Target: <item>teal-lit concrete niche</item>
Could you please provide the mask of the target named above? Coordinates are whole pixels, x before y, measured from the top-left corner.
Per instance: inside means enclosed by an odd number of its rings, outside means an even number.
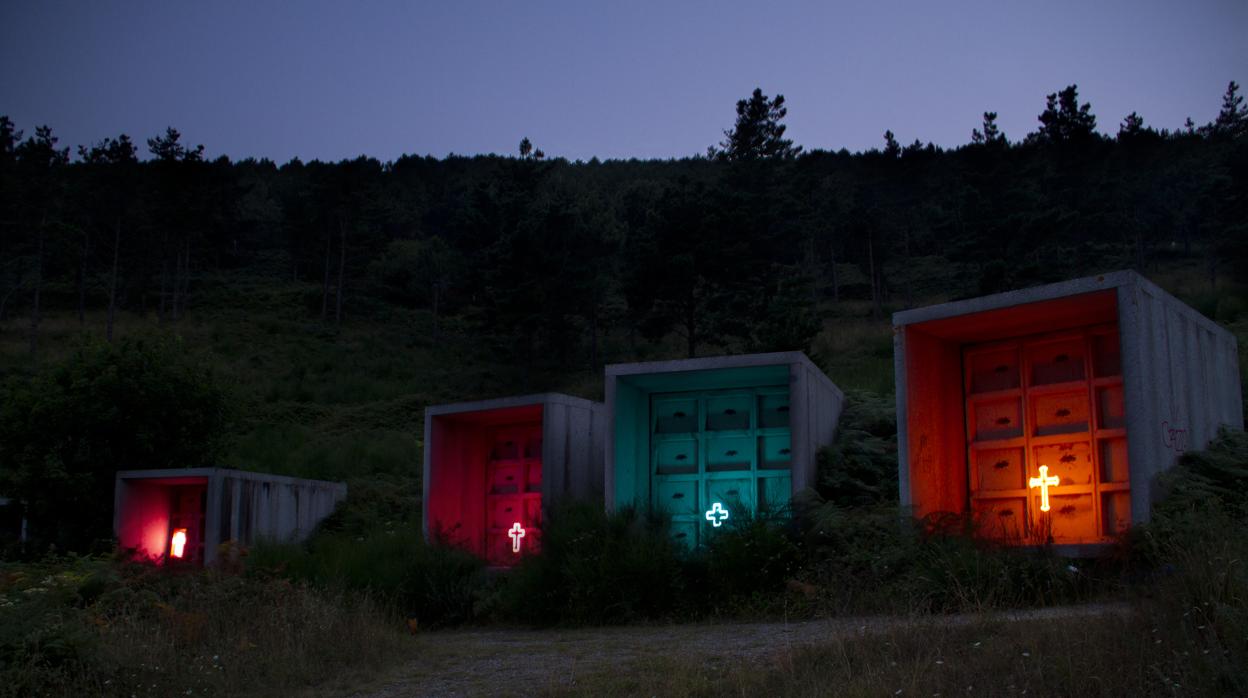
[[[814,483],[816,449],[832,442],[843,401],[842,392],[801,352],[778,353],[613,365],[606,368],[606,394],[609,435],[606,462],[607,509],[626,506],[666,512],[672,518],[672,536],[693,547],[704,541],[708,531],[755,512],[787,508],[793,494]]]

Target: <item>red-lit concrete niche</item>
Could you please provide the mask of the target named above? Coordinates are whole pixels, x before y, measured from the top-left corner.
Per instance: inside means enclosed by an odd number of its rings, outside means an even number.
[[[233,542],[246,546],[262,539],[291,543],[306,538],[346,495],[346,484],[215,468],[119,471],[115,478],[114,530],[120,549],[131,551],[135,557],[157,563],[200,565],[215,561],[220,543]]]
[[[205,518],[208,478],[204,476],[175,476],[126,480],[118,489],[119,502],[116,531],[121,548],[138,550],[140,556],[158,562],[202,564],[204,560]]]
[[[1107,542],[1133,524],[1148,520],[1154,476],[1172,465],[1183,450],[1203,448],[1221,426],[1243,427],[1235,338],[1134,272],[1116,273],[898,313],[894,316],[901,501],[920,517],[942,513],[971,514],[979,535],[1015,544],[1095,545]]]
[[[602,405],[562,394],[539,395],[428,407],[425,414],[424,523],[426,538],[440,538],[473,552],[495,566],[511,566],[523,556],[541,550],[543,505],[563,496],[591,500],[601,496],[603,440]]]

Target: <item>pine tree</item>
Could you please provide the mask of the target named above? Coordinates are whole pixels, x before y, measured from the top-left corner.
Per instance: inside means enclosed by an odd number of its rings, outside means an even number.
[[[784,159],[795,157],[801,150],[801,146],[794,146],[792,140],[783,138],[787,126],[779,122],[788,114],[784,96],[778,94],[771,100],[756,87],[749,99],[738,100],[736,107],[737,118],[733,129],[724,131],[725,139],[717,148],[713,146],[707,150],[709,156],[728,161],[744,161],[779,158]]]
[[[1245,135],[1248,131],[1248,106],[1244,106],[1244,97],[1238,94],[1239,85],[1233,79],[1229,84],[1223,98],[1223,105],[1217,117],[1210,130],[1212,135],[1235,138]]]
[[[1117,140],[1122,143],[1137,142],[1146,139],[1159,137],[1156,131],[1144,125],[1144,120],[1135,112],[1126,116],[1120,126],[1117,135]]]
[[[890,158],[896,158],[900,156],[901,152],[901,148],[892,131],[887,129],[884,134],[885,144],[884,155]]]
[[[1077,85],[1070,85],[1058,93],[1047,95],[1046,110],[1038,116],[1042,128],[1029,136],[1029,140],[1043,143],[1058,144],[1086,142],[1095,138],[1096,117],[1090,112],[1090,103],[1078,104]]]
[[[996,123],[998,114],[995,112],[983,112],[982,132],[978,129],[972,129],[972,143],[982,145],[1007,145],[1006,137],[1000,131]]]

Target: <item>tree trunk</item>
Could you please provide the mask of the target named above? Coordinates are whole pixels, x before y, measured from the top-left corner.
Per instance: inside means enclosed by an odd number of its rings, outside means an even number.
[[[835,253],[835,240],[829,245],[830,255],[831,278],[833,291],[833,297],[834,303],[839,303],[839,282],[837,268],[837,263]]]
[[[346,247],[347,231],[345,223],[340,222],[340,259],[336,292],[335,327],[340,327],[342,312],[342,300],[343,286],[345,274],[345,253]]]
[[[1210,291],[1216,291],[1217,285],[1217,265],[1218,259],[1215,253],[1212,241],[1208,247],[1206,254],[1207,262],[1206,260],[1208,278]]]
[[[812,234],[808,239],[807,250],[807,262],[808,275],[811,282],[810,295],[810,300],[813,307],[818,308],[818,304],[820,299],[819,286],[819,279],[816,248],[816,242],[815,235]]]
[[[115,222],[115,228],[114,251],[110,281],[109,298],[109,304],[106,329],[106,340],[111,343],[113,338],[116,307],[116,294],[118,270],[120,235],[121,226],[120,217]]]
[[[3,297],[0,297],[0,323],[3,323],[5,317],[7,304],[10,298],[22,287],[20,280],[16,284],[7,291]]]
[[[913,274],[907,274],[905,284],[905,292],[904,303],[906,308],[913,308]],[[909,263],[911,255],[910,244],[910,228],[908,224],[905,229],[904,248],[905,262]]]
[[[79,265],[77,271],[77,312],[80,326],[85,324],[85,269],[89,254],[89,244],[90,240],[89,233],[84,231],[83,243]]]
[[[686,309],[684,321],[687,343],[688,358],[696,358],[697,334],[696,305],[692,298],[690,304]]]
[[[598,318],[596,292],[591,302],[590,313],[590,330],[591,334],[590,351],[590,370],[591,374],[597,370],[598,360]]]
[[[871,286],[872,304],[872,313],[873,319],[879,320],[883,316],[880,294],[880,287],[875,264],[873,246],[873,235],[869,234],[868,239],[869,273]]]
[[[439,343],[439,310],[441,290],[442,283],[436,280],[432,286],[432,293],[431,297],[432,303],[432,322],[431,345],[436,349]]]
[[[180,247],[175,249],[174,256],[174,269],[171,283],[170,314],[170,319],[176,323],[179,318],[179,301],[181,284],[182,266],[182,251]]]
[[[322,323],[327,320],[330,275],[332,237],[332,232],[327,231],[327,236],[323,280],[323,293],[321,315]]]
[[[166,313],[166,305],[168,266],[167,252],[162,255],[160,280],[159,301],[157,311],[159,324],[164,324]]]
[[[29,332],[29,352],[32,357],[36,356],[38,340],[38,331],[41,318],[40,313],[43,261],[45,239],[46,213],[40,223],[38,231],[38,241],[35,272],[32,311]]]
[[[189,236],[185,242],[185,248],[180,255],[181,261],[181,271],[178,276],[179,282],[179,287],[176,291],[175,298],[174,317],[175,321],[180,317],[185,315],[186,309],[187,297],[189,289],[189,274],[191,247],[191,242]]]

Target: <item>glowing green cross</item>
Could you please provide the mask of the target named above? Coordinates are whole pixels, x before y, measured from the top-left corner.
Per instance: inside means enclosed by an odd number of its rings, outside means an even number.
[[[713,527],[720,527],[729,517],[729,512],[725,510],[720,502],[715,502],[710,510],[705,513],[705,518],[712,523]]]

